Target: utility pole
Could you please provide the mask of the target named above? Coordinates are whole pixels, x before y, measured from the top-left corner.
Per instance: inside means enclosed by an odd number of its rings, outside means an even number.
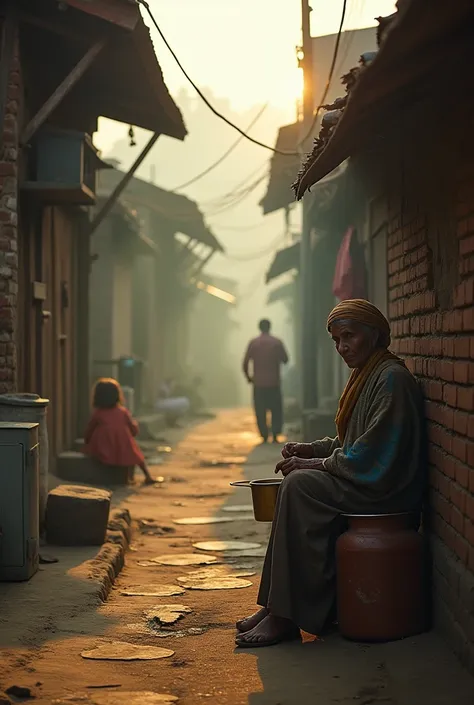
[[[301,305],[301,396],[303,415],[303,434],[305,442],[311,440],[311,420],[312,412],[317,406],[317,375],[315,333],[314,328],[316,324],[315,315],[313,276],[313,261],[311,241],[311,228],[309,214],[311,202],[307,193],[302,202],[301,260],[300,265]],[[303,118],[301,122],[301,133],[300,142],[309,135],[308,139],[301,146],[301,151],[306,152],[310,151],[312,143],[311,129],[314,118],[314,79],[312,42],[310,28],[310,22],[311,8],[308,0],[301,0],[302,24],[302,58],[300,64],[303,71],[304,83],[303,106]]]

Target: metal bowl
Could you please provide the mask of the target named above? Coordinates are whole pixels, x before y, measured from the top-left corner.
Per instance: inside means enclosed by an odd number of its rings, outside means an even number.
[[[230,482],[231,486],[238,487],[248,487],[251,489],[254,515],[255,520],[261,522],[273,522],[274,514],[278,493],[283,478],[269,478],[267,479],[260,479],[249,481],[244,481]]]

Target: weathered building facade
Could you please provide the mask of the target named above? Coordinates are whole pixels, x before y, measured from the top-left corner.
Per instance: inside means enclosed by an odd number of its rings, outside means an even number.
[[[83,423],[89,402],[88,311],[90,208],[95,202],[96,173],[104,167],[91,141],[99,114],[136,124],[154,132],[184,138],[186,131],[179,111],[167,92],[148,32],[137,5],[120,0],[91,3],[80,0],[66,0],[59,5],[51,0],[0,2],[2,40],[0,63],[0,120],[2,141],[0,159],[0,346],[0,392],[34,392],[50,399],[48,422],[52,465],[57,454],[71,445]],[[110,80],[118,70],[122,76],[119,84]]]
[[[200,293],[196,286],[205,265],[214,254],[223,248],[206,223],[196,203],[183,195],[167,191],[139,178],[132,178],[121,196],[120,209],[111,212],[92,236],[91,247],[94,256],[90,284],[91,323],[90,350],[93,378],[107,374],[117,375],[117,366],[120,358],[126,356],[134,357],[142,368],[140,397],[143,407],[152,409],[160,386],[167,376],[182,380],[188,367],[192,303]],[[113,168],[100,172],[98,191],[102,199],[108,198],[123,178],[123,172]]]

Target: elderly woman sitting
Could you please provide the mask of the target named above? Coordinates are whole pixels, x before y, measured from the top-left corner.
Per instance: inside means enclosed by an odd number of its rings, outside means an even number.
[[[352,300],[339,303],[329,315],[327,327],[338,352],[352,372],[340,400],[336,420],[337,436],[309,443],[287,443],[282,450],[283,459],[276,467],[285,477],[280,489],[270,540],[266,555],[258,598],[261,610],[237,623],[237,645],[241,647],[262,647],[299,637],[300,629],[315,635],[320,634],[334,616],[336,576],[335,571],[335,541],[344,529],[343,513],[390,513],[420,510],[424,487],[423,446],[423,413],[421,395],[416,382],[401,359],[389,352],[390,330],[388,322],[378,309],[365,300]]]

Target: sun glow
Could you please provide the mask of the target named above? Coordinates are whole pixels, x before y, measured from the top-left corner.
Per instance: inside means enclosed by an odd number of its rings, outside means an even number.
[[[295,67],[294,71],[285,73],[278,85],[278,96],[275,95],[276,101],[281,105],[295,105],[295,112],[298,103],[301,102],[303,93],[303,73],[301,69]]]

